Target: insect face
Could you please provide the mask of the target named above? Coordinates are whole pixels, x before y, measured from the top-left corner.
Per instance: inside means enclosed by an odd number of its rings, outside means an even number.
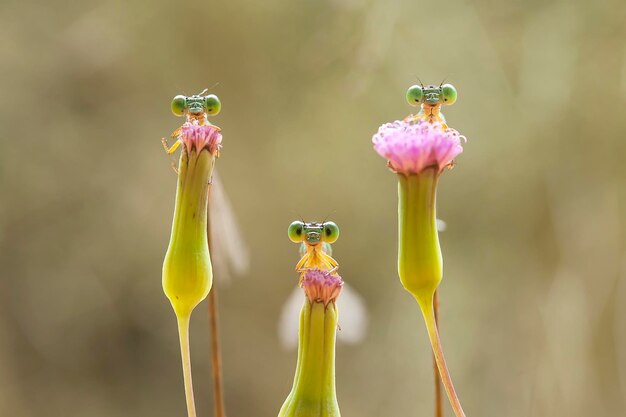
[[[205,110],[204,97],[194,95],[186,98],[187,110],[190,113],[196,115],[204,112]]]
[[[212,94],[203,97],[204,92],[198,95],[193,95],[189,97],[182,95],[178,95],[172,100],[171,107],[173,113],[178,116],[182,116],[186,114],[196,120],[204,115],[215,115],[219,113],[221,109],[221,103],[219,99],[216,95]]]
[[[433,106],[441,103],[441,94],[442,92],[440,87],[435,86],[431,86],[425,87],[423,91],[424,96],[423,97],[423,103]]]
[[[307,243],[311,245],[315,245],[319,243],[322,239],[323,233],[323,224],[317,223],[311,222],[313,223],[305,223],[304,230],[304,239]]]
[[[456,88],[450,84],[443,84],[438,86],[431,85],[426,87],[418,85],[413,85],[407,90],[406,97],[408,103],[412,106],[417,106],[424,104],[430,107],[434,107],[443,104],[450,105],[455,103],[457,96]]]
[[[313,222],[305,223],[301,221],[295,221],[289,226],[288,233],[289,238],[294,242],[303,242],[313,246],[321,242],[324,242],[332,244],[337,240],[339,233],[339,228],[335,223],[330,221],[322,223]]]

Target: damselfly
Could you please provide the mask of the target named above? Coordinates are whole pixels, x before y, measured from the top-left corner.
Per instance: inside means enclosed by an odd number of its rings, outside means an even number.
[[[213,260],[212,265],[214,271],[213,275],[218,282],[225,282],[230,276],[230,271],[240,274],[246,271],[248,267],[248,253],[240,231],[225,193],[215,171],[213,171],[213,177],[209,179],[209,186],[208,223],[208,243]],[[209,125],[220,131],[220,128],[210,123],[208,119],[208,115],[215,115],[221,111],[221,102],[215,94],[204,95],[207,91],[206,89],[199,94],[190,96],[180,95],[175,96],[171,103],[171,111],[178,116],[184,116],[187,123],[194,123],[202,126]],[[221,370],[221,357],[217,319],[218,315],[216,293],[217,288],[214,286],[208,297],[212,343],[213,385],[215,401],[215,417],[225,417]],[[172,154],[181,144],[181,128],[177,128],[170,136],[177,140],[170,148],[165,138],[161,140],[167,154]],[[216,157],[220,157],[218,148]],[[181,343],[181,352],[185,347]],[[174,163],[174,170],[178,173]],[[186,375],[190,381],[191,377]]]
[[[242,275],[247,271],[249,264],[249,257],[248,250],[228,199],[216,170],[214,170],[210,195],[209,214],[211,235],[220,237],[216,239],[211,239],[212,245],[211,251],[215,277],[217,282],[226,282],[233,274]],[[185,118],[186,122],[215,126],[216,129],[221,130],[218,126],[213,125],[207,117],[217,115],[221,109],[221,100],[214,94],[205,95],[208,90],[204,89],[201,93],[190,96],[180,95],[175,96],[171,103],[171,109],[174,115]],[[171,136],[176,142],[170,147],[164,137],[161,143],[168,154],[174,153],[180,145],[180,127],[172,132]]]
[[[309,269],[318,269],[332,273],[338,269],[338,264],[336,260],[332,258],[332,249],[331,244],[335,242],[339,235],[339,228],[334,222],[326,221],[321,223],[313,222],[306,223],[301,221],[294,221],[289,227],[288,232],[289,238],[295,243],[301,243],[300,248],[301,259],[296,265],[295,270],[301,274],[300,281],[304,272]]]
[[[300,257],[295,269],[299,274],[299,284],[306,270],[315,268],[333,273],[337,271],[339,267],[338,263],[332,256],[332,244],[336,242],[339,235],[339,227],[332,221],[316,222],[294,221],[288,228],[288,237],[295,243],[300,243],[299,251]],[[361,296],[344,281],[341,298],[338,302],[341,304],[341,330],[338,334],[338,339],[343,342],[352,344],[359,343],[365,335],[368,321],[366,308]],[[298,313],[302,305],[302,290],[296,286],[284,305],[279,324],[279,337],[283,346],[294,349],[297,345],[299,317]]]
[[[171,109],[174,114],[178,116],[185,116],[187,122],[194,122],[200,125],[209,125],[213,126],[218,130],[222,130],[208,121],[208,115],[215,115],[219,113],[221,109],[221,102],[215,94],[203,95],[209,90],[205,89],[201,93],[190,96],[179,95],[175,96],[171,103]],[[165,138],[162,139],[163,146],[168,154],[174,153],[181,143],[179,139],[180,127],[170,135],[177,140],[170,148],[168,145]]]
[[[431,85],[424,87],[420,81],[420,85],[414,85],[409,88],[406,93],[406,98],[409,104],[415,107],[420,106],[420,110],[418,114],[409,116],[404,121],[413,121],[424,120],[431,123],[436,122],[442,123],[445,129],[447,127],[445,118],[441,112],[441,105],[453,105],[457,98],[457,92],[455,88],[452,84],[441,84],[438,86]]]

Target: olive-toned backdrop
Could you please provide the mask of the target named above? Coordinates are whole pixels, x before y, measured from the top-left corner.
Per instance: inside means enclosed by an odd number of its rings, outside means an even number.
[[[219,284],[227,407],[230,417],[275,416],[292,384],[296,353],[282,348],[276,332],[282,307],[296,283],[297,247],[287,239],[286,228],[293,219],[333,219],[342,233],[334,248],[344,279],[361,294],[369,312],[369,330],[362,343],[337,347],[337,388],[340,407],[345,417],[432,416],[432,388],[430,351],[418,307],[402,289],[396,274],[396,181],[369,142],[378,125],[409,114],[403,92],[420,77],[424,83],[450,82],[458,88],[458,102],[444,112],[451,125],[469,138],[455,169],[444,174],[439,189],[438,216],[448,224],[441,237],[446,269],[442,286],[441,334],[452,375],[468,416],[620,416],[626,405],[626,4],[621,1],[471,1],[421,2],[405,0],[123,1],[4,0],[0,5],[0,373],[0,416],[100,417],[185,416],[185,409],[174,315],[161,289],[160,269],[169,237],[176,180],[159,140],[182,123],[168,109],[173,95],[198,93],[206,86],[222,98],[222,112],[212,120],[223,128],[224,146],[217,167],[250,254],[249,272]],[[192,317],[192,356],[199,416],[212,415],[207,305],[202,303]]]

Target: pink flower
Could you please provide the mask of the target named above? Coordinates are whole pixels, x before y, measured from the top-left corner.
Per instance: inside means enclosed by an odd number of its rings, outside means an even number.
[[[311,303],[318,302],[323,302],[325,306],[336,300],[342,290],[343,282],[340,276],[336,274],[330,274],[329,272],[316,269],[310,269],[305,272],[302,281],[302,285],[306,295],[309,299]]]
[[[383,157],[388,160],[388,167],[394,171],[405,175],[418,174],[427,168],[434,167],[439,171],[452,164],[455,157],[463,151],[461,143],[465,141],[465,137],[455,130],[438,123],[430,123],[426,121],[419,120],[415,122],[398,120],[394,122],[385,124],[379,127],[378,131],[372,138],[374,149]]]
[[[208,124],[200,125],[196,121],[184,123],[180,129],[180,134],[179,138],[189,153],[196,148],[197,154],[203,149],[208,149],[211,154],[216,154],[221,147],[222,137],[218,127]]]

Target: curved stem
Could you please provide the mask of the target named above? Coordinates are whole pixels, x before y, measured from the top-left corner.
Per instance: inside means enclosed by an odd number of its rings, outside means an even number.
[[[443,399],[441,387],[441,379],[440,377],[436,359],[433,353],[433,369],[434,377],[435,399],[435,417],[443,417]],[[439,309],[439,299],[438,290],[436,290],[434,295],[434,299],[433,303],[435,323],[438,329],[439,325],[439,317],[438,313]]]
[[[429,337],[435,358],[443,384],[456,417],[466,417],[453,385],[451,377],[447,367],[436,324],[433,303],[433,297],[422,302],[419,301],[423,314]]]
[[[189,326],[190,314],[177,317],[181,355],[183,371],[185,394],[188,413],[188,417],[196,417],[191,370],[191,364],[189,342]]]

